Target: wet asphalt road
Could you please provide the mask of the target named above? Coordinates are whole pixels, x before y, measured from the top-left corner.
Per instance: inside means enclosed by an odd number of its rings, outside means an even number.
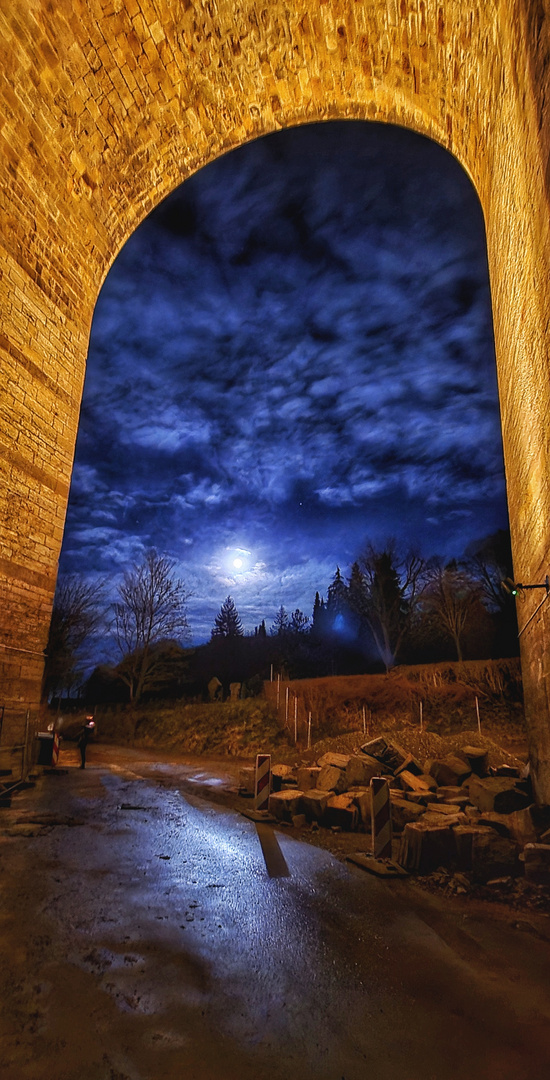
[[[0,1075],[3,1080],[324,1080],[545,1080],[550,1074],[550,945],[543,938],[464,911],[373,878],[280,831],[276,835],[290,874],[269,878],[255,825],[234,812],[180,790],[177,771],[164,766],[143,780],[122,751],[117,763],[45,778],[0,817],[2,874],[0,917]],[[16,819],[50,812],[68,823],[15,825]]]

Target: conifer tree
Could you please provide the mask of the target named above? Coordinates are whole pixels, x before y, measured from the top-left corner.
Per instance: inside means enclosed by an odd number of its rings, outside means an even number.
[[[270,634],[273,636],[281,636],[288,633],[290,626],[289,618],[285,608],[282,604],[277,613],[270,629]]]
[[[232,597],[229,595],[223,603],[219,612],[215,618],[215,624],[212,630],[212,638],[219,637],[231,638],[243,636],[243,627],[239,615]]]

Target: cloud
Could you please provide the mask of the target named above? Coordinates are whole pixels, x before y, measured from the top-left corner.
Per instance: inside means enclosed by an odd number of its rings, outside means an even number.
[[[402,129],[350,122],[307,126],[265,138],[221,158],[186,182],[149,217],[129,240],[107,278],[95,311],[62,565],[117,574],[151,545],[171,553],[193,585],[192,616],[201,634],[230,588],[257,624],[280,605],[310,607],[316,589],[325,590],[337,563],[351,562],[368,537],[401,536],[447,554],[507,522],[483,220],[477,197],[461,168],[441,147]],[[226,549],[250,553],[246,572],[238,573],[220,555]]]

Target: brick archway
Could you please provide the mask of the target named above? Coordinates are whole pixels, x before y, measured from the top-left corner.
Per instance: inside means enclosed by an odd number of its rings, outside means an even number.
[[[328,119],[374,119],[408,126],[441,142],[462,162],[478,190],[486,223],[509,504],[517,576],[527,581],[542,580],[550,568],[548,325],[550,281],[549,181],[550,0],[316,0],[290,0],[261,5],[249,0],[112,0],[98,3],[87,0],[38,0],[26,5],[7,0],[0,14],[0,111],[2,230],[0,253],[1,326],[0,331],[0,579],[0,704],[7,703],[11,726],[3,741],[19,740],[25,711],[36,707],[66,507],[91,318],[100,286],[117,252],[145,215],[188,175],[228,149],[280,127]],[[550,664],[546,643],[550,617],[544,605],[522,636],[523,667],[533,763],[540,800],[550,803]],[[537,602],[533,593],[524,608],[528,619]]]

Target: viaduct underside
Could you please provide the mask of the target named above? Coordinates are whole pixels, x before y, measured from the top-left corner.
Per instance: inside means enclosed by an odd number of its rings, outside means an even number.
[[[391,122],[409,127],[442,143],[464,165],[479,193],[486,223],[508,495],[516,575],[522,581],[541,581],[550,569],[549,409],[548,344],[550,273],[549,197],[550,175],[550,0],[271,0],[270,4],[241,0],[4,0],[0,14],[0,191],[2,223],[0,254],[0,705],[7,705],[3,744],[22,741],[27,710],[36,714],[71,473],[91,319],[100,287],[120,247],[150,210],[185,178],[223,152],[284,126],[346,118]],[[539,799],[550,804],[549,608],[545,603],[522,635],[522,659],[532,761]],[[539,601],[532,592],[521,613],[525,623]]]

